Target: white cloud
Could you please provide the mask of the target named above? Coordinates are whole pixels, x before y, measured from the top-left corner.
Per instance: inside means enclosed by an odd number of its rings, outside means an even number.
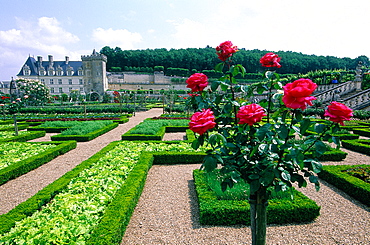
[[[40,55],[44,56],[48,54],[51,54],[57,57],[64,57],[65,55],[74,56],[74,52],[69,51],[68,45],[77,43],[79,39],[77,36],[65,30],[56,18],[41,17],[35,22],[31,22],[18,18],[16,18],[17,27],[12,29],[0,31],[0,63],[1,79],[6,79],[11,76],[15,76],[29,55]]]
[[[115,30],[111,28],[107,29],[99,28],[93,30],[92,39],[94,41],[101,45],[106,46],[115,47],[119,47],[122,49],[134,49],[135,44],[140,42],[142,41],[142,37],[140,33],[131,32],[125,29],[119,29]]]

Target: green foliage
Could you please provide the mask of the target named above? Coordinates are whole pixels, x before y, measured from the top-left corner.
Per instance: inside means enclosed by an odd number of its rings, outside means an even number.
[[[19,132],[18,136],[14,136],[8,135],[6,136],[8,137],[0,138],[0,143],[3,142],[25,142],[34,139],[39,138],[45,136],[46,132],[44,131],[26,132],[21,132],[23,131]]]
[[[50,94],[49,89],[45,84],[41,82],[36,80],[18,79],[16,80],[19,91],[22,95],[22,97],[26,95],[28,96],[27,103],[29,105],[42,105],[46,103],[50,98]]]
[[[370,155],[370,140],[366,139],[359,139],[355,140],[343,140],[342,142],[342,146],[347,149],[361,153],[366,155]]]
[[[205,173],[199,170],[194,170],[193,173],[199,206],[200,223],[204,225],[232,225],[239,224],[250,225],[250,206],[248,200],[219,200],[214,192],[209,188]],[[267,223],[272,224],[277,224],[300,223],[313,221],[319,214],[320,208],[315,202],[293,188],[292,193],[294,198],[274,199],[269,200],[269,203],[267,207]]]
[[[182,119],[166,120],[150,120],[150,119],[144,121],[129,131],[130,134],[136,134],[153,135],[157,134],[158,130],[162,127],[167,126],[188,126],[189,120]]]
[[[368,166],[359,166],[352,168],[346,170],[345,172],[346,172],[352,176],[356,177],[368,183],[370,183],[370,166],[366,165]]]
[[[4,167],[0,169],[0,185],[6,183],[6,182],[30,171],[53,159],[59,155],[63,154],[76,147],[77,145],[75,141],[69,141],[65,142],[51,142],[35,143],[31,142],[21,143],[17,142],[11,143],[1,143],[2,152],[0,155],[4,154],[1,159],[6,161],[8,166]],[[4,157],[7,156],[11,158],[11,160]]]
[[[83,135],[94,131],[113,123],[112,121],[108,120],[106,121],[93,121],[81,122],[72,127],[68,129],[63,131],[61,134],[64,135]]]
[[[370,184],[354,176],[352,176],[346,171],[357,167],[366,168],[370,167],[367,165],[327,165],[329,166],[324,166],[323,171],[319,175],[319,177],[328,182],[334,185],[338,188],[345,192],[349,195],[367,205],[370,206]]]
[[[215,66],[219,61],[213,47],[200,48],[174,49],[167,50],[163,48],[159,49],[131,50],[123,50],[119,48],[113,48],[106,46],[99,51],[108,57],[107,66],[108,70],[114,67],[126,68],[123,70],[133,70],[124,67],[135,67],[139,66],[152,68],[156,71],[163,71],[169,67],[173,67],[199,71],[208,70],[214,70]],[[313,70],[313,76],[316,70],[350,69],[354,70],[360,60],[368,64],[370,60],[365,56],[361,56],[354,59],[344,58],[339,58],[331,56],[322,56],[308,55],[296,52],[286,51],[278,51],[277,54],[282,58],[281,63],[280,73],[285,74],[304,74]],[[240,49],[233,57],[234,62],[242,64],[249,73],[256,73],[261,72],[259,60],[263,55],[269,51],[256,49],[252,50]],[[337,74],[330,72],[330,76],[337,76]]]

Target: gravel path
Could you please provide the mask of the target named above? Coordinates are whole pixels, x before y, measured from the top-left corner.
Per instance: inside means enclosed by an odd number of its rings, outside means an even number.
[[[212,244],[216,245],[227,244],[234,245],[251,243],[250,227],[244,226],[201,226],[198,221],[198,205],[191,171],[200,167],[199,165],[176,165],[172,166],[154,165],[149,172],[143,193],[136,208],[121,244]],[[321,215],[313,222],[307,224],[277,225],[269,226],[267,230],[267,244],[274,244],[370,244],[370,208],[355,200],[325,181],[321,181],[321,190],[317,193],[313,185],[299,190],[315,201],[321,208]],[[348,154],[347,159],[339,164],[352,164],[370,163],[370,157],[344,149]],[[173,135],[174,139],[181,139],[181,135]],[[323,164],[338,164],[337,162],[323,162]],[[171,139],[171,135],[168,134],[167,139]]]
[[[251,244],[250,228],[246,226],[201,226],[198,221],[198,206],[191,172],[201,166],[192,164],[190,165],[155,165],[150,169],[143,193],[136,208],[121,244],[228,244]],[[360,203],[322,180],[320,193],[315,191],[313,185],[299,190],[321,205],[321,215],[313,223],[279,226],[269,226],[267,232],[267,244],[370,244],[370,208]],[[94,154],[112,141],[119,140],[122,134],[146,118],[160,115],[163,109],[153,109],[147,112],[139,112],[126,123],[92,141],[79,143],[77,148],[26,174],[1,186],[0,187],[0,214],[7,212],[68,171],[81,162]],[[370,157],[344,149],[349,154],[344,162],[325,162],[322,164],[351,164],[370,163]],[[183,139],[184,133],[166,134],[164,140]],[[49,140],[50,134],[34,141],[43,141]]]

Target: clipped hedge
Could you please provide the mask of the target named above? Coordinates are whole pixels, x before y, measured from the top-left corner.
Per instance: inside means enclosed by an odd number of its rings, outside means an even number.
[[[56,157],[69,151],[77,147],[76,141],[67,141],[65,142],[37,142],[37,144],[56,144],[57,146],[44,152],[13,164],[7,167],[0,170],[0,186],[10,180],[20,176],[48,162]],[[36,144],[31,142],[27,142],[27,144]]]
[[[155,135],[134,134],[131,133],[133,129],[132,129],[128,131],[124,134],[121,137],[122,140],[137,141],[160,141],[162,140],[165,133],[178,132],[186,132],[187,140],[187,141],[192,142],[195,138],[194,134],[190,129],[189,131],[187,126],[162,126],[164,127],[160,127]]]
[[[27,128],[28,126],[29,128],[29,124],[21,123],[17,123],[18,130],[23,130]],[[5,127],[0,129],[0,131],[13,131],[14,129],[14,125],[10,125],[9,127]]]
[[[324,166],[322,171],[317,175],[322,179],[335,186],[354,198],[369,206],[370,206],[370,184],[343,171],[351,168],[358,167],[364,167],[369,165],[363,165],[332,165]]]
[[[59,141],[74,140],[78,142],[84,142],[89,141],[117,127],[118,125],[118,123],[112,123],[100,129],[84,135],[63,135],[59,134],[57,135],[51,136],[51,140],[54,141]]]
[[[208,186],[204,172],[199,170],[194,170],[193,173],[199,205],[199,217],[201,225],[233,225],[237,224],[250,225],[250,206],[247,200],[218,200],[214,193]],[[267,207],[267,224],[278,224],[297,223],[310,222],[319,216],[320,208],[314,201],[310,199],[300,192],[294,189],[294,200],[283,200],[275,199],[269,200],[269,203]]]
[[[364,139],[358,139],[356,140],[345,140],[341,141],[343,147],[350,150],[357,152],[362,153],[366,155],[370,155],[370,140]]]
[[[0,139],[0,143],[3,142],[25,142],[34,139],[38,138],[43,137],[47,134],[46,133],[45,131],[37,131],[33,132],[29,132],[29,133],[16,136],[10,137],[11,138]]]
[[[353,133],[356,134],[360,135],[361,136],[370,137],[370,130],[368,126],[365,130],[365,128],[361,129],[357,128],[353,129]]]

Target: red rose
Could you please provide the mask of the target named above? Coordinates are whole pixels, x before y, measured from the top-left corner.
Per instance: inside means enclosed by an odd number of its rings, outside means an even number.
[[[197,112],[193,114],[190,120],[189,127],[192,131],[201,135],[205,133],[208,129],[211,129],[215,127],[216,123],[214,122],[215,120],[215,118],[212,111],[209,109],[202,109],[202,111],[201,112]]]
[[[207,88],[208,82],[208,78],[205,74],[201,73],[196,73],[192,75],[186,80],[187,86],[188,89],[189,87],[192,91],[193,92],[203,91],[206,86]]]
[[[259,122],[262,120],[262,117],[266,116],[264,108],[257,104],[253,104],[255,103],[249,105],[241,106],[236,116],[240,119],[239,124],[248,124],[252,126],[254,123]]]
[[[237,52],[238,51],[237,46],[233,46],[232,42],[230,41],[226,41],[220,44],[220,45],[216,47],[216,52],[218,56],[218,58],[222,61],[226,61],[230,56],[231,58],[232,54]]]
[[[312,96],[310,96],[317,87],[318,86],[309,79],[306,79],[302,78],[297,80],[292,83],[289,83],[284,86],[283,87],[284,91],[284,95],[282,99],[285,105],[289,108],[296,109],[301,108],[302,110],[306,109],[307,104],[311,106],[312,106],[312,100],[316,100],[316,98]]]
[[[333,101],[328,107],[326,111],[325,109],[325,113],[324,116],[326,116],[330,117],[329,120],[335,122],[340,123],[343,127],[344,125],[343,121],[348,120],[346,121],[350,120],[350,117],[353,116],[353,111],[345,105],[341,103]]]
[[[277,54],[270,52],[268,53],[267,53],[260,59],[260,63],[265,67],[275,67],[279,68],[281,67],[280,63],[279,63],[281,59]]]

